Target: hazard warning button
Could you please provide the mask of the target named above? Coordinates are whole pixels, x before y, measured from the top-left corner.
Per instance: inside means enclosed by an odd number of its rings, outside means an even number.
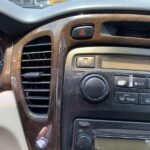
[[[94,33],[94,27],[92,26],[77,26],[79,27],[75,27],[72,31],[72,37],[75,39],[85,39],[92,38]]]

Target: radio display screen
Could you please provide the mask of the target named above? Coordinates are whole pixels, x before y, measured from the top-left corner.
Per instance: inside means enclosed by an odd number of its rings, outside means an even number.
[[[95,150],[150,150],[150,140],[139,140],[125,139],[109,138],[96,138],[94,144],[95,142]]]
[[[116,69],[131,70],[146,71],[150,71],[150,61],[149,57],[128,56],[124,57],[125,56],[119,56],[105,55],[101,57],[101,68],[106,69]]]

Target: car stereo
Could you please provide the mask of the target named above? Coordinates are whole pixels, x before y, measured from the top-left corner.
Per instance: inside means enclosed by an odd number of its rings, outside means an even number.
[[[77,48],[70,51],[67,57],[66,62],[64,80],[63,90],[62,113],[62,143],[66,143],[70,140],[70,146],[63,144],[63,149],[66,150],[70,149],[71,146],[73,150],[83,149],[81,148],[75,148],[76,143],[78,138],[83,136],[83,141],[78,142],[84,142],[85,134],[84,134],[86,129],[91,133],[92,132],[92,137],[88,133],[89,139],[87,140],[92,141],[92,149],[95,145],[94,149],[99,150],[111,150],[105,145],[104,140],[109,134],[110,138],[106,139],[113,143],[126,143],[128,140],[133,139],[128,143],[132,144],[129,146],[123,150],[129,149],[128,150],[132,149],[132,145],[135,143],[142,144],[143,145],[142,150],[147,150],[147,144],[140,138],[135,137],[129,134],[123,137],[121,137],[122,135],[113,131],[109,133],[103,134],[104,133],[100,126],[102,125],[106,126],[108,131],[112,130],[112,125],[118,126],[115,130],[119,129],[122,131],[124,136],[126,131],[130,133],[130,131],[133,127],[134,122],[137,122],[136,126],[139,124],[138,132],[142,132],[144,136],[144,140],[149,140],[149,135],[145,136],[143,133],[145,129],[144,126],[144,122],[150,122],[150,50],[145,48],[112,47],[86,47],[82,48]],[[77,120],[88,119],[87,123],[91,126],[84,129],[77,127],[76,122],[81,122]],[[120,129],[118,123],[118,121],[129,122],[129,125],[122,124],[121,129]],[[101,120],[107,120],[108,124]],[[99,145],[103,145],[103,147],[99,149]],[[95,125],[98,125],[97,129],[95,130]],[[92,120],[98,120],[93,122]],[[110,122],[108,121],[113,121],[114,123]],[[141,137],[140,133],[138,137]],[[126,129],[126,125],[128,128]],[[80,135],[80,131],[82,132]]]
[[[76,119],[74,123],[74,129],[72,150],[123,150],[150,150],[150,134],[149,127],[150,129],[150,124],[146,123],[129,122],[117,121],[100,120],[80,119]]]

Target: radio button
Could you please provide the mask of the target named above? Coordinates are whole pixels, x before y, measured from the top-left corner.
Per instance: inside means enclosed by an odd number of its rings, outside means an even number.
[[[90,123],[86,121],[81,121],[83,122],[79,122],[78,125],[79,127],[86,128],[90,127]]]
[[[115,101],[119,103],[134,104],[138,104],[138,93],[134,93],[124,92],[116,92],[115,95]]]
[[[136,88],[143,88],[143,89],[147,87],[146,84],[146,78],[134,77],[133,78],[133,87]]]
[[[141,93],[140,95],[139,93],[139,98],[140,104],[149,105],[150,105],[150,94],[148,93]]]
[[[87,135],[83,135],[81,136],[77,139],[77,143],[76,144],[77,150],[92,150],[93,145],[92,142],[91,138]]]
[[[79,68],[94,68],[95,66],[95,57],[92,56],[86,57],[81,56],[77,58],[76,66]]]
[[[148,88],[150,88],[150,77],[148,80]]]
[[[129,77],[123,76],[115,76],[115,86],[122,87],[129,87]]]
[[[109,86],[107,80],[105,80],[105,78],[97,74],[93,74],[89,75],[85,77],[84,78],[82,81],[80,86],[81,92],[84,98],[90,102],[96,103],[101,101],[108,95],[109,91]]]

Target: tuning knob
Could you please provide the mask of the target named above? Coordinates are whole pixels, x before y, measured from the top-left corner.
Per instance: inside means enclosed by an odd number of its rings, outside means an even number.
[[[103,100],[108,94],[109,90],[108,82],[105,79],[105,78],[97,74],[92,74],[87,76],[82,80],[81,85],[81,90],[82,94],[84,97],[86,99],[91,102],[99,102]]]
[[[93,144],[91,138],[87,135],[83,135],[81,136],[77,139],[77,143],[76,144],[77,150],[92,150]]]

